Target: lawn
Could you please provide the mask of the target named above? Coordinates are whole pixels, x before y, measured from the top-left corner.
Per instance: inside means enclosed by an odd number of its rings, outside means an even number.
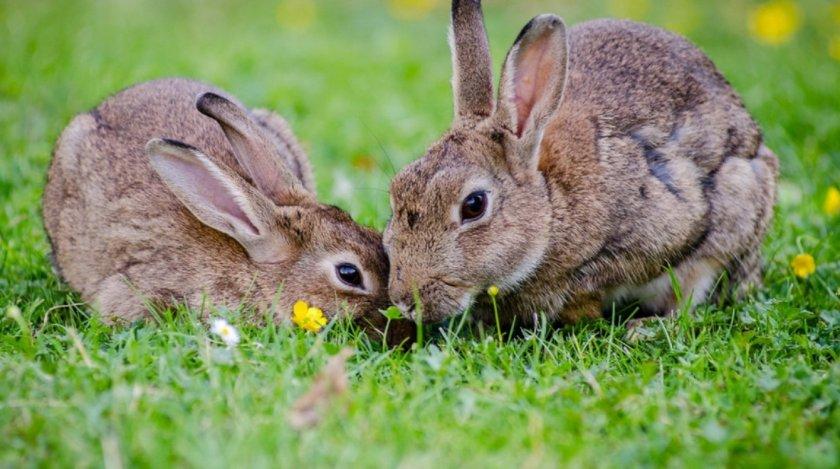
[[[487,1],[485,8],[497,65],[520,27],[534,14],[554,11],[573,23],[600,16],[633,17],[681,31],[704,49],[741,94],[783,163],[775,222],[765,244],[766,286],[746,301],[732,305],[702,307],[694,315],[652,325],[648,340],[630,342],[622,325],[607,320],[563,328],[540,327],[500,343],[492,331],[452,326],[425,331],[425,341],[410,350],[388,350],[340,321],[318,335],[286,326],[251,327],[222,311],[242,331],[242,344],[228,351],[189,310],[165,313],[154,323],[114,329],[103,325],[50,271],[40,213],[40,199],[52,144],[71,117],[128,85],[161,76],[187,76],[220,85],[251,106],[271,107],[286,117],[311,154],[321,199],[348,209],[358,221],[382,229],[389,215],[387,188],[392,173],[415,158],[451,122],[450,61],[445,38],[449,10],[444,0],[321,2],[298,0],[252,1],[0,1],[0,467],[41,466],[337,466],[469,467],[574,465],[783,466],[838,467],[840,460],[840,219],[823,205],[830,187],[840,185],[840,2],[782,2],[768,12],[752,1]],[[356,351],[346,364],[350,389],[327,408],[323,420],[313,428],[298,431],[288,424],[291,408],[329,358],[344,346]],[[789,263],[799,252],[814,256],[817,272],[805,279],[794,276]],[[754,22],[762,10],[779,29],[774,33]]]

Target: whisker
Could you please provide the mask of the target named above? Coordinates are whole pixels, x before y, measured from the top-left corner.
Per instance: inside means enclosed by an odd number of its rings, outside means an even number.
[[[387,176],[392,177],[396,176],[396,168],[388,152],[379,138],[365,122],[360,120],[362,124],[374,139],[387,160],[390,167],[390,174],[381,166],[379,161],[375,160],[381,172]]]

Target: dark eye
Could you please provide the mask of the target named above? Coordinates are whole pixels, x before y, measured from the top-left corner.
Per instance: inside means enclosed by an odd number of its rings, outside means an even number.
[[[355,265],[348,263],[343,263],[336,266],[336,272],[339,278],[347,285],[358,288],[363,288],[363,279],[360,270]]]
[[[461,210],[461,216],[462,222],[471,221],[477,219],[483,215],[486,209],[487,201],[487,195],[485,191],[476,191],[467,196],[462,203]]]

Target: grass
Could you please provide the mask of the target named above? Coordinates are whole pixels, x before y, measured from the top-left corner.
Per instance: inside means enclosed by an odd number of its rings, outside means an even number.
[[[0,0],[0,312],[20,308],[21,319],[0,318],[0,466],[275,466],[552,466],[556,465],[787,466],[836,467],[840,462],[840,268],[840,220],[820,211],[824,195],[840,174],[840,63],[828,58],[828,40],[838,29],[827,1],[800,2],[803,26],[791,42],[772,48],[749,37],[746,24],[751,1],[673,2],[644,9],[645,2],[486,2],[492,45],[497,64],[520,26],[534,13],[558,11],[572,23],[615,11],[681,30],[709,54],[745,99],[783,163],[776,221],[766,243],[766,286],[748,301],[725,307],[703,307],[693,316],[654,325],[651,339],[630,344],[621,326],[605,321],[556,329],[545,326],[501,343],[494,331],[427,331],[425,344],[411,351],[386,350],[339,321],[317,336],[283,326],[242,327],[243,343],[233,351],[222,348],[188,310],[164,313],[156,323],[113,329],[102,325],[51,273],[38,207],[51,146],[68,119],[129,84],[161,76],[183,75],[218,84],[251,105],[274,108],[287,117],[313,157],[321,198],[348,209],[358,221],[381,228],[388,216],[387,187],[392,172],[419,155],[451,119],[445,1],[424,20],[406,21],[395,18],[382,2],[318,2],[314,17],[276,18],[276,2],[211,1],[27,2]],[[290,407],[330,356],[346,345],[357,351],[348,364],[350,391],[316,428],[300,432],[286,424]],[[814,255],[817,273],[805,281],[793,277],[787,263],[799,251]],[[334,179],[352,177],[356,189],[350,197],[335,190]]]

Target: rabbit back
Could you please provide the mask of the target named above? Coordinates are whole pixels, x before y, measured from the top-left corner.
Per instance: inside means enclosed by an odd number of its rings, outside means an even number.
[[[679,35],[649,25],[623,20],[601,19],[575,25],[569,29],[569,59],[567,80],[560,112],[582,112],[606,118],[598,136],[625,134],[645,141],[644,145],[658,147],[671,140],[680,140],[684,157],[690,158],[707,174],[719,166],[724,156],[755,157],[761,138],[760,130],[744,106],[742,101],[713,63],[702,51]],[[646,130],[648,135],[637,134]]]
[[[238,243],[197,220],[171,193],[151,168],[143,148],[150,139],[163,136],[200,148],[208,148],[216,162],[227,167],[249,182],[248,175],[235,159],[230,144],[216,121],[195,111],[195,98],[209,91],[236,101],[218,89],[198,82],[182,79],[163,79],[140,84],[118,93],[87,113],[78,115],[63,132],[55,148],[43,201],[44,221],[62,277],[87,300],[94,302],[105,312],[115,312],[127,320],[143,314],[143,304],[128,299],[138,294],[154,299],[178,297],[184,292],[200,292],[191,285],[209,286],[217,300],[234,304],[250,296],[268,296],[276,287],[275,280],[257,270]],[[308,162],[298,146],[295,153],[299,159],[288,163],[306,187],[311,188],[312,178]],[[280,118],[261,110],[254,117],[259,124],[269,126],[278,140],[285,136],[267,120]],[[180,298],[197,305],[199,298]]]
[[[663,266],[674,266],[687,283],[703,283],[703,296],[710,289],[709,278],[719,276],[723,268],[742,273],[735,280],[757,279],[758,262],[752,261],[751,272],[745,272],[743,259],[755,259],[772,212],[778,164],[775,154],[763,145],[761,132],[736,93],[704,53],[678,35],[650,26],[628,21],[594,20],[569,29],[569,61],[566,88],[558,111],[545,133],[539,166],[549,184],[565,195],[564,204],[572,209],[560,211],[572,220],[558,220],[566,226],[573,224],[578,229],[556,228],[553,257],[574,267],[575,273],[561,282],[573,291],[595,292],[612,287],[611,298],[651,292],[651,284],[662,285],[652,302],[652,310],[667,311],[662,297],[673,297],[668,279],[660,278]],[[534,278],[552,278],[547,271]],[[534,295],[545,287],[534,286]],[[550,263],[547,269],[555,269],[558,263]]]

